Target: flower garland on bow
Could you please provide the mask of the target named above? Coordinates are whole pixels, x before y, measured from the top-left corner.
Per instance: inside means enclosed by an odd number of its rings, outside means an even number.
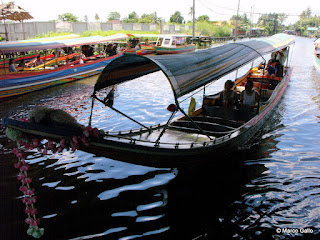
[[[36,149],[44,155],[47,155],[50,150],[54,155],[56,152],[61,153],[65,149],[67,150],[76,151],[81,143],[87,147],[90,145],[89,139],[90,137],[99,138],[103,132],[89,126],[84,128],[82,136],[73,136],[72,139],[62,139],[58,142],[48,139],[47,140],[38,138],[18,140],[18,148],[14,148],[12,151],[18,159],[18,163],[14,163],[14,167],[20,171],[17,178],[21,183],[21,187],[19,189],[24,195],[21,201],[26,205],[25,212],[28,216],[25,221],[29,226],[27,233],[35,238],[40,238],[44,233],[44,228],[39,227],[40,222],[40,218],[37,218],[38,211],[35,205],[37,198],[35,194],[35,189],[30,186],[32,182],[32,178],[28,176],[28,170],[30,169],[30,165],[26,163],[25,159],[27,155],[24,150],[32,150]]]

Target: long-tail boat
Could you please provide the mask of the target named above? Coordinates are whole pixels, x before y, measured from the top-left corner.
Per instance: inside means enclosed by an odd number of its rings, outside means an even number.
[[[4,42],[0,42],[0,47],[4,45],[18,44],[22,44],[30,42],[40,42],[51,41],[67,39],[79,38],[80,36],[81,35],[73,34],[67,34],[69,35],[64,35],[52,37],[41,38],[37,38],[24,40],[12,41]],[[23,54],[18,53],[18,55],[12,56],[5,58],[1,59],[0,64],[0,68],[8,67],[9,65],[9,59],[14,59],[16,63],[18,63],[23,59],[27,62],[36,58],[38,54],[32,53],[28,54],[22,53]],[[52,56],[47,55],[49,56],[42,56],[41,59],[44,59],[52,57]]]
[[[175,54],[191,52],[195,51],[196,48],[194,44],[188,43],[192,36],[190,35],[162,35],[158,37],[155,48],[156,54],[160,55],[163,54]]]
[[[254,138],[272,114],[284,93],[289,81],[292,71],[292,67],[284,65],[284,75],[280,77],[268,76],[265,69],[266,62],[265,55],[282,49],[294,43],[294,39],[290,36],[283,34],[278,34],[268,38],[230,44],[191,53],[173,55],[170,59],[166,56],[150,56],[124,55],[114,60],[106,66],[96,82],[92,96],[92,109],[95,101],[97,101],[136,123],[140,128],[114,132],[110,131],[87,139],[86,144],[80,144],[80,149],[100,155],[110,156],[114,155],[121,160],[150,165],[173,164],[190,160],[197,161],[213,160],[217,155],[231,152],[244,145]],[[131,80],[157,71],[162,71],[167,78],[171,86],[176,103],[168,105],[168,109],[171,113],[167,122],[151,126],[147,126],[122,112],[113,106],[115,100],[112,87]],[[243,76],[235,80],[235,90],[239,96],[244,89],[244,85],[250,78],[260,95],[258,106],[252,111],[246,111],[236,108],[227,109],[219,104],[220,94],[204,95],[202,107],[187,114],[180,105],[186,96],[205,88],[209,84],[260,57],[263,59],[261,67],[251,69]],[[55,127],[8,119],[3,119],[3,124],[8,127],[35,136],[54,139],[59,142],[61,138],[70,139],[75,135],[81,136],[81,131],[77,133],[75,128],[66,131],[64,126]],[[122,154],[131,157],[121,158]],[[174,118],[179,112],[180,116]],[[91,115],[89,125],[91,125]]]
[[[98,54],[84,57],[81,62],[79,57],[80,53],[74,55],[74,59],[69,59],[67,56],[64,62],[59,62],[59,54],[58,49],[76,47],[81,50],[81,46],[89,45],[100,44],[120,39],[124,39],[128,36],[124,34],[118,34],[105,37],[98,36],[58,40],[52,41],[34,42],[20,43],[5,45],[0,45],[0,53],[2,54],[19,52],[54,49],[55,51],[55,59],[51,60],[54,66],[44,66],[17,68],[18,72],[9,72],[5,69],[0,69],[1,73],[0,78],[0,100],[18,95],[27,93],[56,85],[70,82],[101,73],[104,67],[112,60],[122,55],[122,53],[112,56],[107,56],[99,51]]]
[[[313,61],[315,66],[318,70],[319,72],[320,70],[320,39],[319,37],[316,41],[315,39],[314,46]]]
[[[140,38],[144,37],[145,38],[156,38],[160,35],[156,34],[126,34],[130,37],[134,37],[128,41],[131,43],[129,45],[124,51],[125,54],[130,54],[145,55],[154,54],[156,53],[155,48],[155,44],[150,44],[148,40],[148,42],[141,43],[140,41]]]

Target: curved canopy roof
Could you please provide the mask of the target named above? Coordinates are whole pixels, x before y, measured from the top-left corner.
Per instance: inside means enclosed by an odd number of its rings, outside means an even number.
[[[58,39],[50,41],[24,42],[18,42],[14,44],[6,44],[0,45],[0,53],[3,53],[20,52],[37,50],[52,49],[59,48],[76,46],[83,45],[92,44],[111,41],[128,38],[128,35],[119,33],[114,35],[105,37],[99,36],[85,37],[70,39]]]
[[[178,98],[207,84],[216,80],[255,59],[265,54],[280,50],[295,42],[291,36],[284,34],[278,34],[271,37],[263,39],[257,39],[244,42],[227,44],[222,46],[184,54],[146,56],[132,55],[124,55],[114,60],[106,66],[95,84],[94,91],[98,91],[106,87],[121,83],[159,70],[163,71],[170,83],[176,98]]]

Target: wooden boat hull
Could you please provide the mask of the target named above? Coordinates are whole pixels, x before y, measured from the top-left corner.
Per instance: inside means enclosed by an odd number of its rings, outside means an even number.
[[[9,74],[0,76],[0,100],[42,89],[78,80],[95,75],[101,73],[103,69],[109,62],[118,57],[122,55],[120,54],[114,56],[82,64],[64,66],[57,69],[47,70],[42,70],[34,72],[22,73]]]
[[[315,66],[318,71],[320,71],[320,59],[315,55],[317,54],[313,54],[313,61]]]
[[[144,55],[155,54],[156,52],[154,46],[142,46],[141,49],[137,50],[134,48],[129,48],[125,49],[124,54],[131,54]]]
[[[139,138],[145,133],[148,134],[147,129],[138,129],[135,131],[120,132],[116,134],[108,133],[100,138],[90,139],[89,146],[80,145],[81,150],[103,156],[109,156],[121,160],[141,164],[163,166],[179,163],[185,163],[189,161],[196,162],[213,161],[221,155],[225,155],[232,152],[257,137],[257,133],[268,120],[279,102],[284,93],[289,81],[293,68],[289,68],[286,74],[274,90],[268,101],[265,105],[260,106],[260,112],[254,117],[243,125],[236,127],[226,135],[198,143],[195,142],[187,145],[172,143],[171,144],[161,143],[157,145],[153,142],[144,141]],[[64,138],[70,140],[75,133],[72,130],[60,129],[56,127],[41,126],[25,122],[8,119],[3,119],[3,125],[7,127],[14,128],[29,134],[58,140]],[[159,134],[164,125],[151,126],[155,135]],[[137,138],[128,137],[134,134]],[[196,134],[198,138],[200,134]]]
[[[191,52],[195,51],[196,48],[195,45],[191,44],[190,45],[178,46],[174,48],[165,47],[161,46],[155,46],[155,50],[157,54],[161,55],[162,54],[177,54]]]

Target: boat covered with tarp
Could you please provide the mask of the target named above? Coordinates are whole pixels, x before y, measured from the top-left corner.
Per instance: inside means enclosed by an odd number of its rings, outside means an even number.
[[[217,47],[185,54],[165,56],[152,56],[124,55],[114,60],[108,64],[100,75],[94,87],[94,91],[92,95],[92,108],[97,101],[136,123],[140,128],[114,132],[110,131],[88,139],[89,144],[80,148],[86,151],[101,155],[108,155],[115,153],[118,157],[122,154],[137,154],[138,158],[132,158],[133,162],[140,163],[141,158],[145,160],[144,164],[153,163],[157,164],[159,158],[168,162],[185,161],[187,156],[194,160],[193,156],[200,156],[210,154],[212,160],[212,154],[224,154],[235,150],[244,145],[253,138],[272,113],[287,87],[292,71],[288,65],[284,66],[283,76],[267,76],[266,71],[266,61],[264,55],[289,47],[295,40],[286,34],[278,34],[268,38],[251,40],[246,42],[232,43]],[[170,104],[167,108],[171,113],[167,122],[150,126],[146,126],[135,119],[120,111],[113,106],[114,96],[114,86],[157,71],[162,71],[170,83],[174,95],[175,103]],[[239,97],[247,81],[253,81],[255,87],[260,94],[258,106],[252,111],[244,111],[239,108],[225,109],[220,103],[219,94],[204,95],[202,107],[186,113],[180,105],[182,96],[189,95],[228,74],[260,57],[263,59],[263,64],[251,69],[243,76],[235,80],[234,89]],[[55,135],[55,129],[44,126],[38,126],[32,123],[18,121],[10,119],[4,119],[3,124],[10,128],[14,128],[34,135],[59,139],[63,137],[68,138],[74,133],[67,135],[64,130]],[[91,113],[89,126],[93,117]],[[209,159],[204,157],[199,159]]]
[[[112,60],[122,55],[121,53],[111,56],[104,52],[103,44],[120,39],[126,39],[128,35],[122,34],[116,34],[114,35],[105,37],[99,36],[85,37],[69,39],[61,39],[41,41],[18,42],[10,44],[6,44],[0,45],[0,54],[4,55],[9,53],[26,52],[41,50],[53,50],[53,53],[49,53],[41,58],[44,63],[39,66],[33,66],[32,62],[28,63],[23,67],[17,68],[18,72],[9,72],[5,69],[1,69],[2,73],[0,76],[0,99],[3,99],[56,85],[73,81],[101,73],[104,67]],[[100,49],[96,53],[84,54],[86,49],[93,49],[92,45],[100,45]],[[60,49],[72,50],[72,52],[61,54]]]

